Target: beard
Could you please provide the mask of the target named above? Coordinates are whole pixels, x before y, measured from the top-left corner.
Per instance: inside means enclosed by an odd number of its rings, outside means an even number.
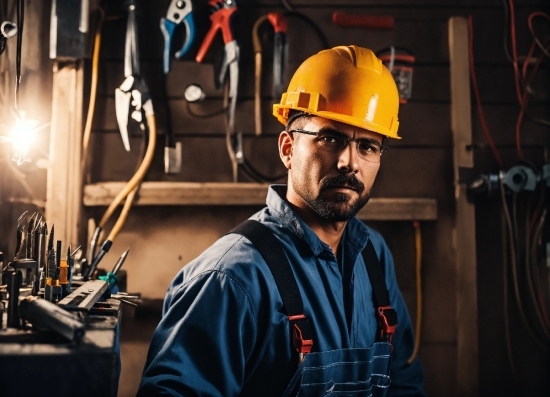
[[[304,189],[297,190],[302,198],[315,213],[320,217],[328,221],[339,222],[344,222],[349,220],[355,216],[363,206],[367,203],[371,196],[371,191],[365,191],[365,186],[356,178],[354,174],[340,174],[335,176],[327,177],[321,180],[321,186],[318,194],[314,194],[302,184],[298,184]],[[328,188],[334,186],[346,186],[352,188],[359,194],[359,198],[351,202],[351,198],[349,194],[343,193],[337,193],[330,198],[326,198],[323,193],[324,189]]]

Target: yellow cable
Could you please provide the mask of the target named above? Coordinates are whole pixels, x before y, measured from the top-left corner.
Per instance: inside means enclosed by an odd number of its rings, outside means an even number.
[[[149,100],[143,106],[146,110],[149,133],[149,140],[146,152],[142,161],[137,171],[111,203],[104,214],[99,224],[99,227],[103,228],[119,204],[125,199],[126,199],[130,192],[139,186],[149,168],[150,165],[153,159],[155,149],[157,136],[156,131],[156,120],[152,109],[152,105]],[[113,241],[110,237],[109,240]],[[119,232],[117,231],[115,235]]]
[[[81,162],[81,169],[83,180],[88,179],[85,174],[87,165],[88,149],[91,138],[91,133],[95,109],[97,95],[98,77],[101,42],[101,32],[104,19],[104,11],[100,8],[98,9],[100,14],[96,29],[94,40],[94,47],[92,59],[92,65],[91,82],[89,103],[86,122],[83,135],[82,157]]]
[[[133,188],[126,198],[124,205],[118,218],[116,222],[108,236],[107,239],[112,242],[116,237],[122,228],[126,221],[136,195],[141,185],[137,185],[137,186]]]
[[[408,364],[412,363],[416,357],[419,349],[420,344],[420,340],[422,317],[422,287],[421,264],[422,257],[421,236],[420,222],[414,220],[413,225],[415,229],[416,262],[416,282],[417,304],[416,316],[414,349],[412,355],[408,360]]]
[[[265,15],[260,17],[255,21],[252,34],[253,46],[255,57],[255,93],[254,97],[255,113],[255,132],[257,136],[261,135],[262,131],[261,102],[261,85],[262,63],[262,50],[261,41],[258,34],[259,27],[263,22],[267,20],[267,15]]]

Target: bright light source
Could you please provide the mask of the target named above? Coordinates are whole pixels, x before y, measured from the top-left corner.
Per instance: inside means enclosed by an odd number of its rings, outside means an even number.
[[[15,152],[12,161],[15,161],[19,165],[26,161],[30,162],[31,161],[28,155],[29,150],[36,137],[35,127],[39,124],[37,120],[26,119],[26,112],[20,110],[16,113],[12,108],[12,112],[16,118],[16,124],[10,135],[10,140]]]

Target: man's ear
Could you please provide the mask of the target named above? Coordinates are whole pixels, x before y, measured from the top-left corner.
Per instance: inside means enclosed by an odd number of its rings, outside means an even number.
[[[292,152],[293,140],[291,134],[286,131],[282,131],[279,136],[278,142],[279,152],[280,157],[283,163],[287,169],[291,169],[291,162]]]

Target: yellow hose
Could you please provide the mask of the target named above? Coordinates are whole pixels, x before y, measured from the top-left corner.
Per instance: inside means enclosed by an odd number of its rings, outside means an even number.
[[[92,58],[91,82],[89,103],[86,121],[83,136],[82,156],[81,163],[81,169],[83,180],[87,181],[88,178],[86,172],[88,153],[88,149],[91,138],[91,133],[95,109],[97,95],[98,77],[101,40],[102,33],[101,32],[104,19],[104,12],[100,7],[99,10],[100,16],[98,21],[94,38],[94,48]]]
[[[157,137],[156,130],[156,120],[152,109],[152,105],[145,103],[144,107],[148,106],[150,110],[146,110],[149,133],[149,140],[146,152],[142,161],[137,171],[111,203],[104,214],[99,224],[99,227],[103,228],[119,204],[125,199],[130,203],[128,207],[124,206],[123,211],[119,217],[119,221],[122,216],[125,221],[127,213],[131,207],[132,200],[128,200],[127,197],[134,189],[138,188],[141,183],[153,160]],[[117,230],[115,234],[119,234]],[[112,231],[109,236],[114,233]],[[110,237],[109,240],[113,241]]]
[[[255,93],[254,97],[255,113],[255,130],[256,136],[261,135],[262,131],[261,102],[261,86],[262,64],[262,50],[261,41],[258,34],[259,27],[263,22],[267,20],[267,14],[258,18],[254,24],[252,34],[253,46],[255,57]]]
[[[414,220],[413,225],[415,229],[416,262],[416,282],[417,304],[416,316],[415,331],[415,337],[414,348],[413,352],[411,356],[408,360],[408,364],[412,363],[416,357],[419,349],[421,336],[422,310],[422,287],[421,264],[422,257],[421,236],[420,222]]]

